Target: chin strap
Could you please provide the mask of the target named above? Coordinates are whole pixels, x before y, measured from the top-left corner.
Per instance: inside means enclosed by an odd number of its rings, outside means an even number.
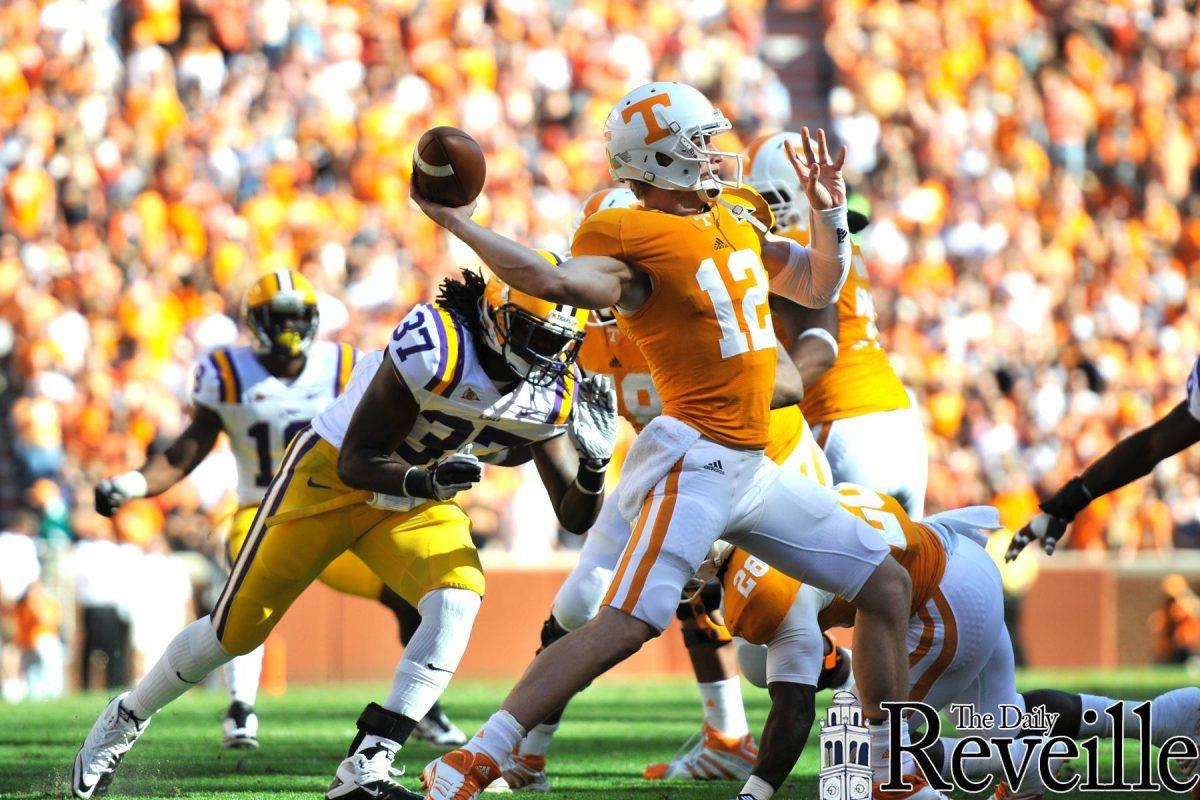
[[[718,198],[717,202],[728,210],[737,220],[748,222],[763,234],[769,233],[769,228],[754,215],[754,210],[746,206],[731,203],[723,198]]]

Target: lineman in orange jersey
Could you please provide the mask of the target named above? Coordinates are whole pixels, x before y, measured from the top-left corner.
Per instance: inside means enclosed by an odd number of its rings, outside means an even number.
[[[699,593],[691,601],[680,604],[676,611],[698,684],[704,715],[704,730],[682,754],[668,763],[650,765],[645,772],[647,779],[682,778],[745,780],[757,759],[757,750],[746,721],[732,638],[719,619],[715,601],[707,607]],[[583,625],[596,614],[611,582],[630,530],[614,503],[608,503],[589,532],[577,565],[557,593],[550,616],[542,628],[541,641],[543,648]],[[649,366],[639,348],[619,329],[610,310],[595,311],[578,359],[585,372],[610,375],[616,389],[619,413],[638,431],[661,413],[662,404],[649,373]],[[800,378],[784,347],[777,347],[779,362],[766,455],[786,469],[794,469],[826,486],[832,486],[830,469],[798,407]],[[504,769],[505,780],[512,789],[547,791],[550,786],[546,771],[546,755],[564,709],[560,709],[532,729]],[[597,192],[584,201],[575,229],[594,213],[607,208],[629,208],[638,202],[629,189],[612,188]]]
[[[897,498],[911,517],[919,519],[923,514],[928,465],[925,436],[918,410],[892,368],[880,343],[866,263],[856,242],[852,247],[852,266],[837,303],[822,309],[804,308],[781,297],[771,299],[777,325],[794,333],[791,349],[805,387],[802,408],[828,458],[836,481],[862,484]],[[768,201],[777,221],[773,233],[807,245],[810,238],[807,201],[784,145],[800,146],[800,134],[787,132],[759,137],[748,150],[748,181]],[[861,215],[851,214],[850,227],[852,234],[867,222]]]
[[[870,523],[909,573],[913,587],[908,641],[912,671],[911,698],[947,713],[954,704],[970,704],[977,715],[993,714],[998,727],[958,731],[988,738],[1020,736],[1020,731],[998,711],[1002,704],[1029,711],[1041,707],[1056,715],[1052,735],[1076,738],[1112,735],[1112,720],[1104,711],[1115,699],[1043,689],[1018,694],[1015,684],[1012,644],[1003,619],[1002,582],[997,567],[985,550],[986,531],[1000,528],[998,514],[992,507],[973,507],[936,514],[918,523],[911,520],[896,499],[850,483],[836,486],[846,507]],[[702,576],[718,575],[723,588],[725,617],[731,631],[744,640],[737,653],[748,681],[769,690],[773,704],[762,737],[764,743],[760,759],[742,795],[767,800],[790,772],[803,749],[814,718],[814,695],[821,687],[824,630],[853,624],[853,610],[841,599],[791,579],[748,554],[719,544],[699,571]],[[1153,741],[1160,746],[1171,736],[1200,736],[1200,688],[1187,687],[1164,693],[1152,701]],[[956,783],[949,757],[956,740],[944,738],[923,749],[922,772]],[[1000,749],[994,746],[985,757],[962,760],[965,777],[975,781],[1002,776]],[[997,800],[1037,800],[1046,790],[1032,769],[1016,793],[1003,783],[997,785]],[[1023,763],[1025,747],[1036,748],[1042,737],[1031,740],[1019,740],[1009,755],[1013,763]],[[1125,731],[1133,732],[1139,724],[1129,703]],[[1096,712],[1091,721],[1085,720],[1084,710]]]
[[[644,354],[664,409],[639,435],[626,459],[616,500],[631,531],[601,610],[588,623],[540,653],[498,711],[468,745],[430,764],[423,774],[429,800],[473,800],[492,780],[525,733],[603,672],[633,654],[668,625],[682,590],[714,541],[724,537],[793,576],[849,599],[857,610],[856,635],[872,642],[853,664],[883,773],[888,768],[886,715],[880,703],[906,695],[908,676],[905,636],[910,589],[908,576],[865,522],[841,508],[837,494],[794,471],[785,471],[765,456],[776,365],[776,342],[766,298],[772,291],[817,308],[835,299],[849,268],[850,253],[841,167],[844,149],[834,161],[818,131],[820,158],[806,145],[807,165],[797,162],[814,215],[812,248],[764,237],[768,227],[749,206],[720,198],[722,187],[739,188],[741,155],[712,150],[709,139],[732,126],[697,90],[681,84],[662,82],[639,87],[617,102],[604,127],[612,177],[629,182],[642,208],[598,211],[577,230],[570,259],[558,270],[543,269],[535,252],[470,220],[474,205],[452,209],[412,194],[425,213],[475,250],[490,268],[520,291],[579,308],[616,308],[618,323]],[[723,158],[734,161],[735,177],[727,181],[716,173]],[[940,798],[941,794],[922,787],[893,797]]]

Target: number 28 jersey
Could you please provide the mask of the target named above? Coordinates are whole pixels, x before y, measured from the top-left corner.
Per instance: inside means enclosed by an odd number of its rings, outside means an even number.
[[[249,346],[218,347],[197,365],[192,395],[193,403],[218,413],[237,462],[239,506],[254,505],[260,502],[290,440],[346,389],[359,354],[352,346],[326,341],[315,341],[310,349],[304,369],[293,381],[286,382],[273,376],[263,367]]]
[[[749,219],[718,203],[707,212],[685,217],[641,208],[608,209],[589,216],[577,230],[572,246],[572,256],[599,255],[620,259],[648,273],[653,287],[647,301],[633,312],[617,312],[617,324],[646,358],[653,384],[661,398],[663,413],[686,422],[712,440],[735,447],[765,448],[768,443],[768,418],[776,365],[775,337],[768,303],[768,279],[762,263],[759,234]],[[750,204],[735,197],[734,202],[750,210]],[[744,188],[737,194],[757,197]]]
[[[413,466],[425,466],[471,443],[473,454],[480,457],[555,437],[564,432],[576,397],[578,373],[566,374],[551,386],[538,387],[523,381],[505,395],[498,390],[481,365],[473,336],[455,316],[436,305],[422,304],[414,307],[393,333],[386,349],[365,355],[353,373],[347,392],[313,421],[313,429],[324,439],[340,449],[354,411],[385,357],[412,394],[420,409],[412,430],[395,454]]]

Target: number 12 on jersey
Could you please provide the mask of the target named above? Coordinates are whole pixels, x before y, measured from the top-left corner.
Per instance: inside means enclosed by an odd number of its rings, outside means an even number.
[[[733,280],[739,283],[749,277],[754,281],[746,290],[741,303],[743,319],[748,330],[744,331],[739,324],[730,290],[713,258],[706,258],[700,264],[696,276],[699,286],[708,296],[713,306],[722,334],[720,342],[721,356],[725,359],[751,351],[774,348],[776,342],[768,304],[768,278],[757,253],[751,250],[738,250],[727,255],[727,266]]]

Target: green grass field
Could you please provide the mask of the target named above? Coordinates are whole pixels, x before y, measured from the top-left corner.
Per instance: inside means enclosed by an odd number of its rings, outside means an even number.
[[[247,754],[224,752],[218,746],[219,722],[224,706],[223,692],[196,690],[159,715],[122,765],[109,798],[163,797],[211,800],[237,798],[318,798],[322,793],[353,732],[353,722],[366,700],[382,696],[383,686],[294,687],[285,697],[260,697],[262,749]],[[603,680],[572,705],[551,755],[552,800],[702,800],[729,800],[741,786],[729,783],[645,782],[639,778],[645,764],[669,758],[700,725],[696,690],[684,682],[623,683]],[[0,705],[0,799],[21,800],[67,795],[69,762],[106,698],[92,693],[50,703]],[[1022,688],[1051,687],[1141,700],[1192,681],[1181,672],[1149,670],[1112,673],[1024,673],[1019,677]],[[496,707],[506,685],[462,682],[453,685],[444,703],[455,720],[470,733]],[[811,744],[779,798],[815,798],[816,747]],[[415,743],[404,750],[398,760],[414,777],[436,751]],[[760,730],[768,707],[765,692],[745,687],[752,730]],[[1126,762],[1136,765],[1136,750],[1126,750]],[[1079,798],[1104,798],[1106,794],[1078,793]]]

